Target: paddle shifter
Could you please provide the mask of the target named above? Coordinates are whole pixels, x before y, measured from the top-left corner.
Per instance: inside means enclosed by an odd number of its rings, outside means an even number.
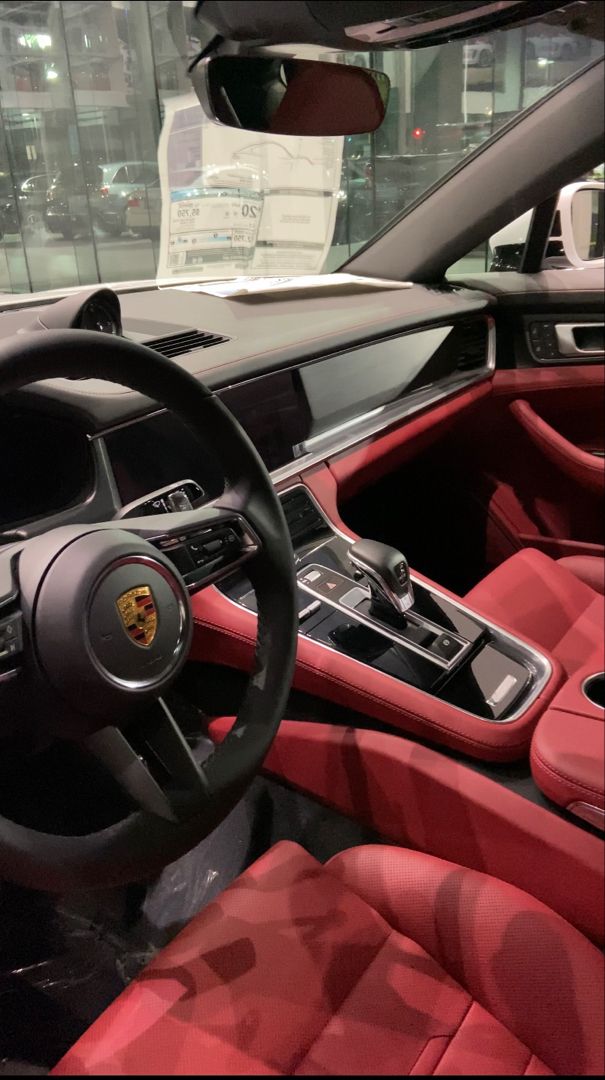
[[[348,558],[355,568],[361,571],[368,580],[371,591],[371,613],[377,617],[393,612],[402,617],[414,604],[414,594],[407,561],[401,552],[391,546],[369,539],[362,539],[351,546],[348,551]]]

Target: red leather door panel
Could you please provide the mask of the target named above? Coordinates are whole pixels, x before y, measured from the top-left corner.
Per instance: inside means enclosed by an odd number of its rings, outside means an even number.
[[[468,463],[469,479],[487,508],[493,534],[501,538],[499,551],[494,552],[494,563],[525,546],[537,547],[553,557],[578,554],[603,555],[604,536],[602,464],[596,456],[591,470],[591,452],[603,450],[605,426],[605,366],[593,365],[498,370],[494,375],[491,398],[479,404],[460,437],[464,462]],[[571,443],[572,453],[547,454],[541,441],[519,423],[519,401],[525,403],[522,420],[537,418],[532,430],[552,428],[558,438],[550,441],[556,451]]]
[[[516,399],[509,405],[513,415],[538,450],[562,473],[576,482],[579,486],[602,496],[605,490],[605,460],[592,452],[581,448],[563,436],[537,414],[526,400]]]

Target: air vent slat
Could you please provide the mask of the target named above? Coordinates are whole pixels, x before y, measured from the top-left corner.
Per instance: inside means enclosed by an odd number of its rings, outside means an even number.
[[[207,348],[229,341],[228,337],[196,329],[191,329],[161,338],[149,340],[145,343],[147,347],[151,348],[165,356],[171,358],[200,349]]]
[[[464,372],[481,368],[486,364],[487,352],[486,331],[484,325],[468,326],[458,343],[457,371]]]
[[[280,499],[292,541],[299,546],[328,529],[325,520],[305,490],[300,487],[281,495]]]

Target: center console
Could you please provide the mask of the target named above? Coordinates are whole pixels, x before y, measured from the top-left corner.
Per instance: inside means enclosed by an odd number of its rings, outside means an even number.
[[[375,671],[489,724],[509,724],[531,707],[553,674],[550,660],[529,645],[465,607],[463,603],[440,591],[438,587],[409,573],[403,554],[372,541],[353,542],[329,520],[306,486],[299,484],[280,494],[295,553],[299,591],[299,635],[324,650],[329,650]],[[251,584],[238,573],[219,586],[231,601],[252,613],[257,607]]]
[[[533,778],[540,790],[553,802],[600,830],[605,830],[605,673],[595,670],[594,662],[590,662],[566,681],[539,720],[532,739],[530,761]]]

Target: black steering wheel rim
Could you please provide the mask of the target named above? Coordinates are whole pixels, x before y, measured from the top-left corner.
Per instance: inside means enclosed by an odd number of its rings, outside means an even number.
[[[297,630],[296,585],[292,547],[283,512],[266,468],[245,432],[219,399],[197,379],[160,354],[137,343],[91,331],[68,330],[32,333],[0,344],[0,397],[35,382],[56,378],[79,377],[96,378],[126,386],[163,405],[214,448],[229,487],[239,490],[240,502],[248,507],[263,543],[246,569],[257,594],[258,626],[254,668],[232,732],[201,766],[207,794],[195,814],[177,824],[140,809],[107,829],[83,836],[59,836],[36,831],[0,817],[0,875],[25,886],[54,890],[121,883],[150,876],[191,848],[212,830],[236,804],[263,761],[279,726],[294,670]],[[127,518],[119,524],[128,528]]]

